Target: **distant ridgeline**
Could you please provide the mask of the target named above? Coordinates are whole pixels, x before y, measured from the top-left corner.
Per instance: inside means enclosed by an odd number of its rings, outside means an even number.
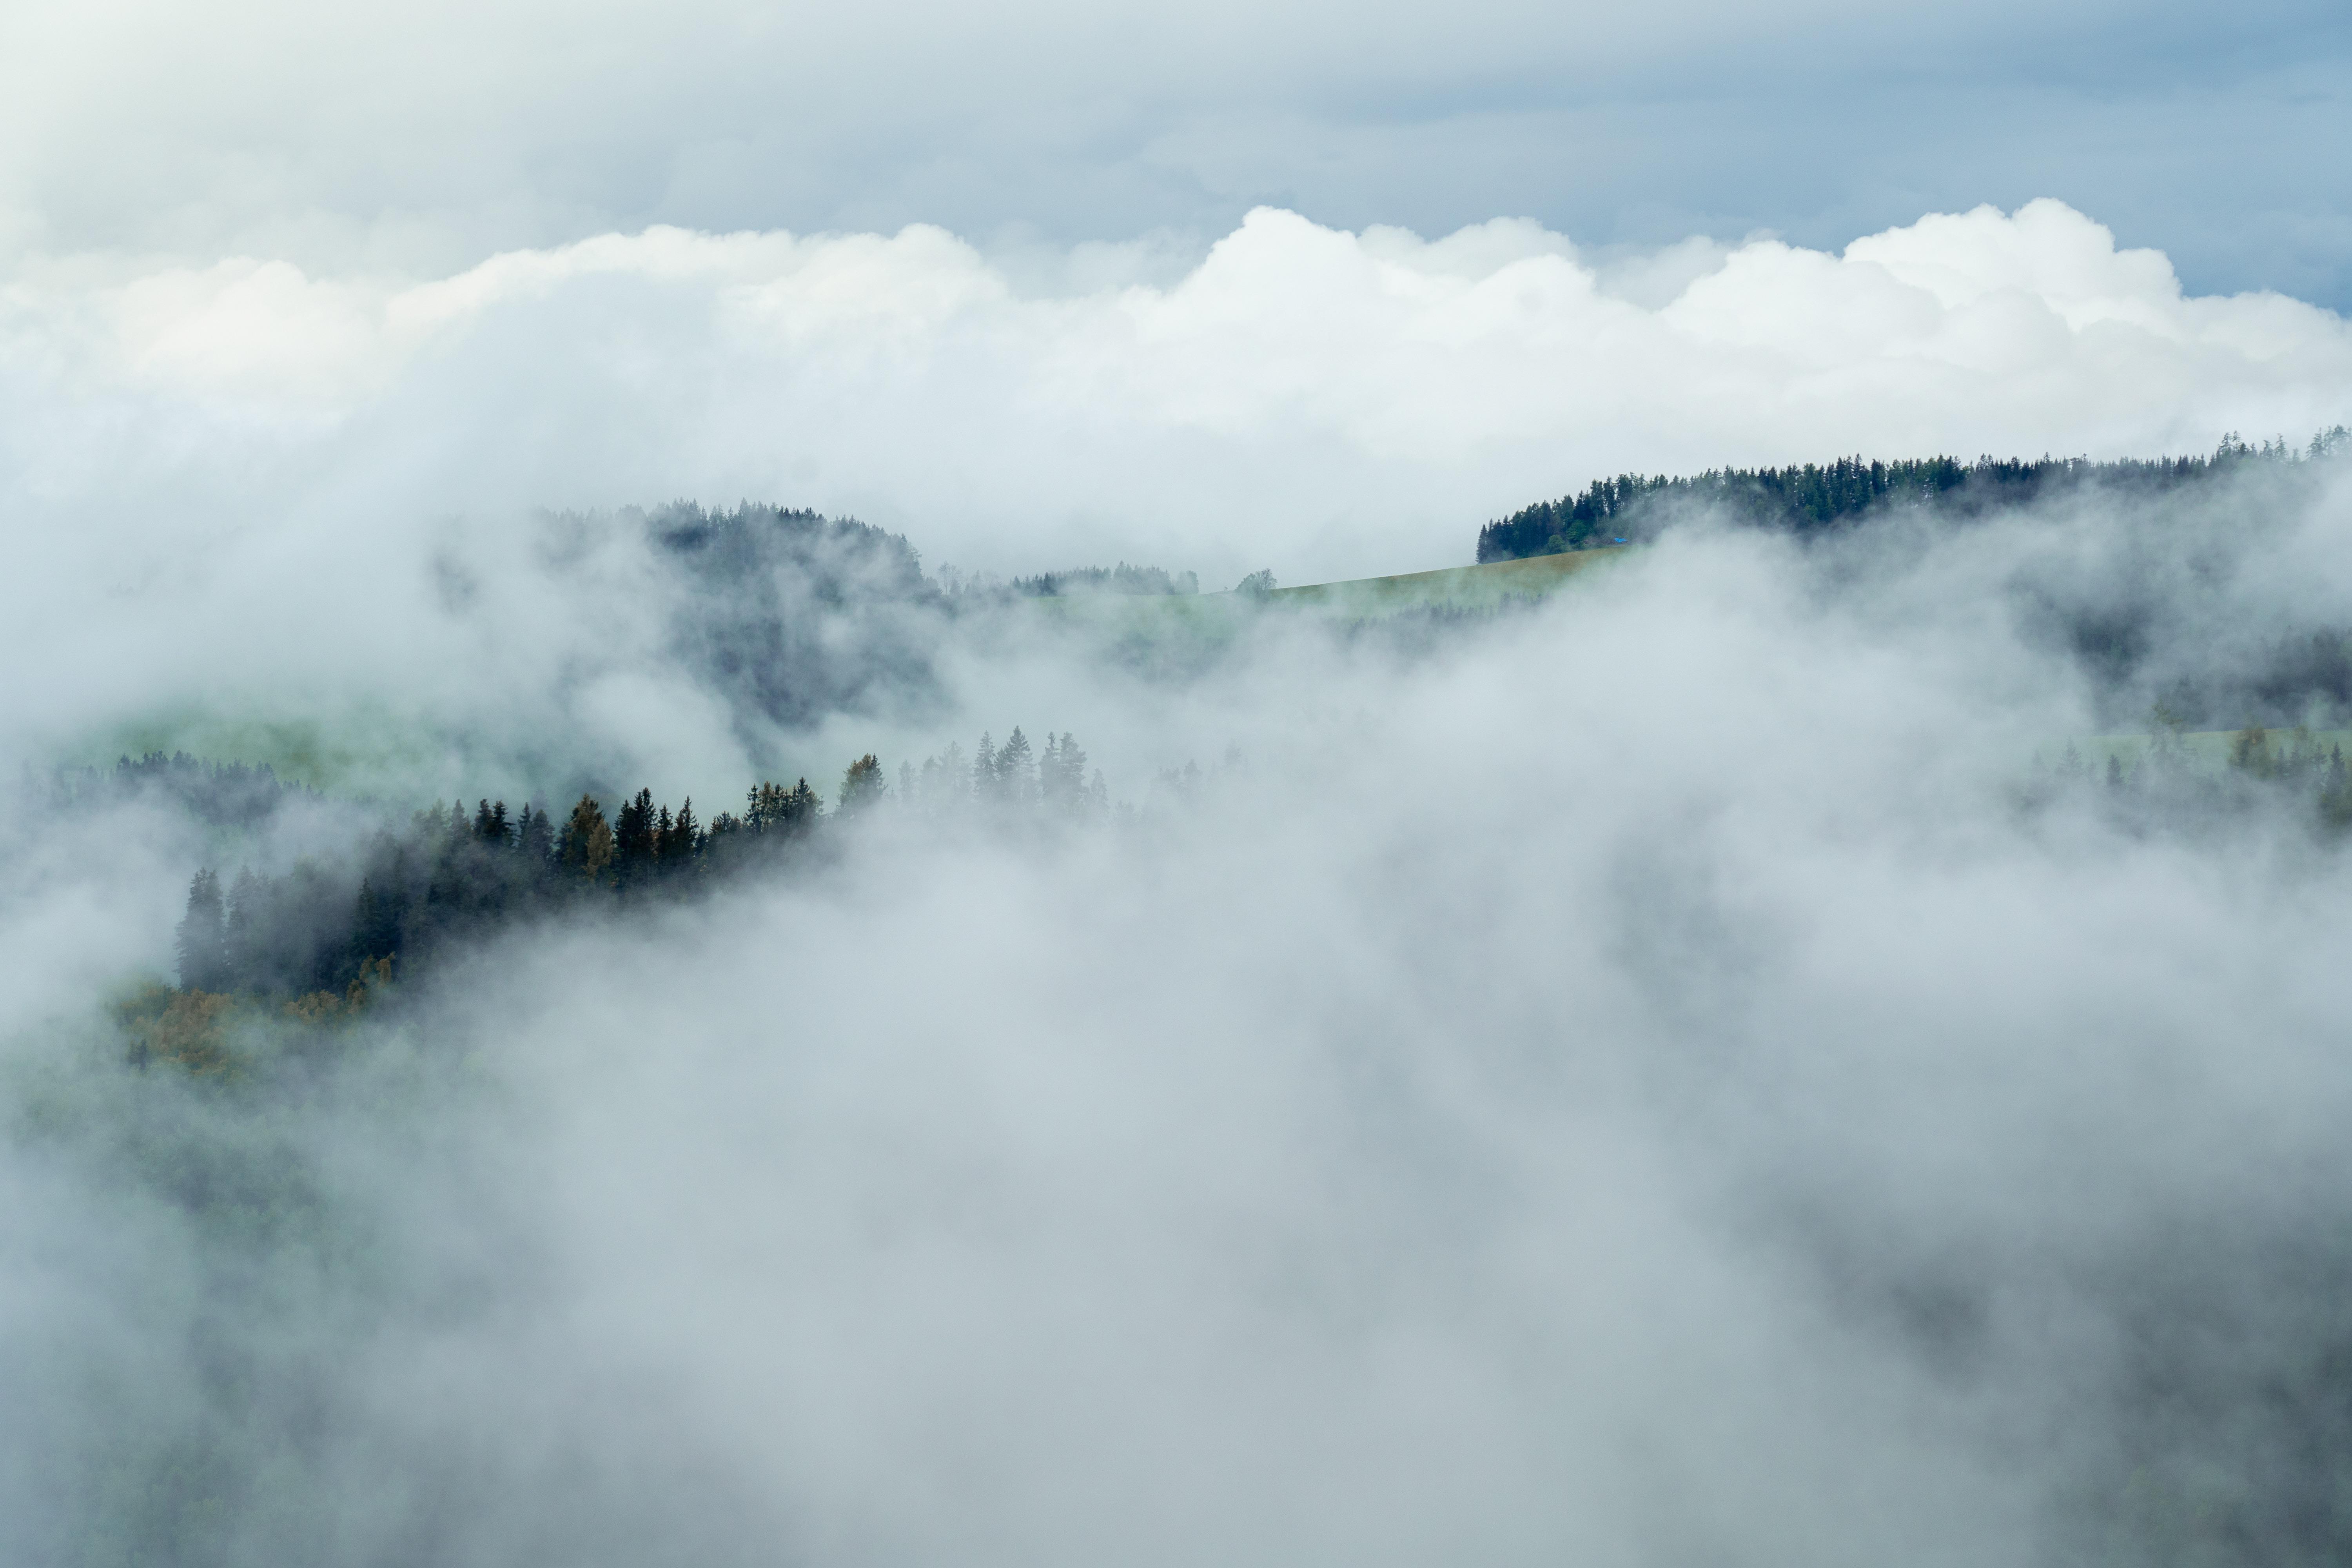
[[[1012,582],[924,573],[919,553],[906,538],[874,526],[807,510],[747,502],[725,511],[680,501],[648,513],[558,515],[551,523],[588,530],[617,520],[641,522],[663,560],[686,585],[670,630],[671,645],[700,680],[737,709],[789,727],[807,727],[831,712],[945,711],[944,693],[934,667],[939,616],[983,612],[1026,598],[1089,595],[1176,595],[1198,593],[1194,575],[1128,563],[1048,573]]]
[[[54,793],[62,804],[94,805],[110,801],[144,800],[174,805],[207,826],[225,828],[252,828],[264,823],[289,799],[319,797],[312,790],[278,779],[270,766],[201,760],[183,752],[150,752],[135,760],[125,754],[109,770],[89,767],[66,770],[56,776]]]
[[[1050,597],[1086,594],[1146,596],[1195,595],[1200,591],[1196,574],[1189,571],[1174,575],[1159,567],[1132,566],[1123,562],[1112,568],[1093,567],[1042,574],[1031,578],[1014,578],[1011,585],[1014,595],[1030,597]]]
[[[788,726],[808,726],[828,713],[932,700],[939,690],[922,617],[945,606],[944,595],[921,569],[919,554],[904,537],[854,521],[751,502],[720,512],[681,501],[643,516],[656,548],[688,586],[670,632],[673,647],[698,678],[734,706]]]
[[[1948,456],[1883,463],[1856,457],[1785,468],[1711,469],[1696,476],[1630,475],[1595,480],[1583,492],[1540,502],[1484,526],[1477,536],[1476,560],[1485,563],[1574,552],[1638,538],[1680,507],[1706,507],[1752,525],[1805,532],[1898,507],[1922,507],[1958,518],[2021,505],[2071,489],[2093,488],[2154,493],[2198,483],[2247,462],[2290,462],[2325,458],[2347,446],[2347,431],[2341,425],[2321,434],[2302,450],[2281,440],[2252,446],[2231,435],[2209,457],[2094,462],[2084,458],[1998,459],[1986,456],[1970,464]]]

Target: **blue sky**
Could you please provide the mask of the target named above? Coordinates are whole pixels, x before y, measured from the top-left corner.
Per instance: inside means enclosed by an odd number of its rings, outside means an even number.
[[[43,253],[98,248],[265,251],[322,266],[355,261],[454,270],[490,251],[667,222],[702,228],[885,229],[929,221],[997,252],[1156,236],[1173,256],[1196,254],[1262,203],[1344,228],[1393,223],[1433,235],[1496,216],[1529,216],[1590,247],[1769,232],[1820,248],[1937,211],[2054,196],[2172,259],[2192,293],[2273,288],[2340,310],[2352,300],[2352,22],[2340,4],[2273,0],[2232,8],[2106,4],[1666,5],[1210,4],[1179,9],[1030,4],[986,11],[921,3],[865,7],[503,4],[359,8],[334,16],[278,4],[186,8],[127,0],[114,5],[15,7],[0,27],[0,241]]]

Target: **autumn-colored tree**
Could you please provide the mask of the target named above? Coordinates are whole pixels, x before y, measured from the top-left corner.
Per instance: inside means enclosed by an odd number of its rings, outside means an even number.
[[[2278,772],[2278,762],[2266,730],[2258,723],[2250,721],[2245,728],[2232,736],[2229,758],[2231,766],[2257,777],[2270,778]]]
[[[562,867],[593,883],[602,879],[614,861],[615,852],[614,834],[594,798],[584,794],[573,808],[562,834],[559,859]]]
[[[846,816],[859,812],[882,799],[887,788],[883,769],[877,757],[870,752],[856,760],[845,772],[838,798],[840,814]]]

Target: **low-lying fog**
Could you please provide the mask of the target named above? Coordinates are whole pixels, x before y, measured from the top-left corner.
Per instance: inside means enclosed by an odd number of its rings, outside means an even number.
[[[320,1050],[220,1079],[128,1067],[94,997],[170,960],[171,925],[205,844],[157,811],[13,814],[0,921],[7,1136],[0,1150],[0,1556],[13,1562],[483,1563],[1970,1563],[2325,1560],[2346,1548],[2351,1309],[2351,880],[2342,849],[2285,807],[2154,827],[2030,787],[2033,753],[2137,718],[2182,679],[2225,679],[2288,635],[2352,624],[2352,508],[2341,473],[2168,510],[2095,506],[1936,532],[1892,521],[1813,549],[1695,521],[1535,608],[1396,639],[1270,620],[1241,652],[1190,675],[1135,670],[1056,637],[940,631],[935,692],[803,733],[816,784],[870,745],[889,767],[983,731],[1076,729],[1135,816],[1050,840],[937,827],[887,807],[835,828],[845,854],[690,903],[489,943]],[[464,717],[517,792],[533,748],[566,779],[621,770],[595,736],[515,738],[488,699]],[[674,721],[709,750],[677,782],[716,790],[763,744],[677,670],[712,713]],[[328,806],[268,855],[334,837]],[[2131,627],[2128,657],[2067,626]],[[1153,780],[1189,757],[1206,775],[1189,792]]]

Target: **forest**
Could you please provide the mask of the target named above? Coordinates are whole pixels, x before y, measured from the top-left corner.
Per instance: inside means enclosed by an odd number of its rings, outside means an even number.
[[[195,872],[177,936],[182,995],[255,997],[313,1019],[346,1011],[520,922],[698,896],[749,871],[829,855],[836,825],[869,812],[1038,834],[1116,816],[1104,781],[1073,735],[1048,733],[1041,750],[1019,730],[900,766],[894,780],[871,753],[851,763],[828,802],[805,780],[756,783],[728,810],[588,788],[567,809],[487,797],[391,815],[371,803],[336,802],[259,767],[156,752],[56,776],[55,802],[146,801],[181,811],[226,842],[253,837],[288,805],[308,805],[346,847],[306,856],[275,875],[226,863]],[[2342,752],[2298,725],[2352,711],[2352,642],[2341,627],[2251,634],[2227,663],[2189,656],[2205,644],[2161,574],[2132,569],[2092,596],[2063,579],[2017,584],[2020,631],[2066,653],[2118,729],[2153,736],[2144,743],[2036,761],[2019,787],[2026,809],[2084,802],[2137,830],[2172,830],[2284,808],[2332,837],[2352,823]],[[672,647],[742,714],[792,725],[890,703],[923,708],[943,626],[966,611],[1072,594],[1167,595],[1197,593],[1194,576],[1122,563],[1000,582],[929,578],[906,539],[855,521],[750,503],[724,512],[682,504],[635,517],[688,589],[673,609]],[[1962,519],[2087,487],[2161,495],[2247,467],[2304,463],[2344,447],[2340,428],[2300,449],[2231,440],[2208,458],[2093,464],[2079,459],[1864,462],[1610,480],[1486,527],[1481,559],[1564,550],[1671,522],[1677,502],[1719,502],[1757,526],[1816,530],[1916,504]],[[1496,623],[1498,613],[1422,611],[1381,621],[1397,652],[1427,653]],[[2242,723],[2222,760],[2184,738]],[[1329,628],[1342,642],[1361,641],[1368,626],[1349,621]],[[2160,537],[2136,545],[2168,563]],[[1191,784],[1171,773],[1160,781],[1181,795]]]
[[[752,785],[740,808],[700,819],[689,796],[673,808],[643,788],[613,809],[585,795],[564,814],[489,799],[421,809],[343,858],[306,858],[278,877],[205,868],[194,874],[176,934],[179,992],[150,994],[125,1016],[140,1056],[206,1070],[226,1062],[221,1029],[235,1005],[276,1007],[281,1019],[316,1026],[360,1012],[394,986],[516,926],[562,914],[632,911],[706,893],[740,876],[824,858],[839,826],[867,812],[1036,836],[1114,819],[1104,778],[1072,735],[1049,733],[1041,751],[1016,726],[1001,746],[984,734],[968,757],[959,745],[898,770],[895,784],[870,752],[848,764],[830,807],[806,780]],[[2198,833],[2282,810],[2329,842],[2352,830],[2352,781],[2339,742],[2252,724],[2231,736],[2221,767],[2197,752],[2175,716],[2158,707],[2150,739],[2139,748],[2089,754],[2074,743],[2021,774],[2015,805],[2027,814],[2085,807],[2134,832]],[[235,766],[125,758],[117,772],[126,777],[243,778]],[[1204,776],[1194,766],[1160,780],[1173,795],[1190,794]],[[189,807],[201,816],[218,808],[200,794]]]
[[[1122,561],[1111,568],[1096,567],[1079,568],[1014,578],[1010,584],[1012,594],[1024,597],[1054,597],[1092,594],[1141,596],[1191,595],[1200,592],[1197,574],[1190,571],[1173,574],[1160,567],[1131,565]]]
[[[1001,746],[984,733],[968,760],[960,746],[900,769],[895,789],[870,752],[847,765],[830,809],[803,777],[789,786],[763,780],[748,790],[740,810],[722,810],[703,821],[689,796],[673,807],[643,788],[611,810],[586,794],[560,816],[542,805],[485,800],[420,809],[342,858],[304,858],[280,876],[204,868],[195,873],[175,938],[179,984],[183,993],[276,999],[311,1022],[360,1007],[390,984],[486,940],[501,929],[558,914],[632,907],[692,896],[748,872],[819,851],[831,826],[887,805],[908,816],[1038,835],[1109,816],[1107,784],[1074,736],[1050,733],[1038,750],[1016,725]],[[183,757],[160,773],[195,779],[243,776]],[[138,778],[159,770],[124,758],[115,774]]]
[[[1981,457],[1970,464],[1949,456],[1888,461],[1852,457],[1782,468],[1721,468],[1689,476],[1627,474],[1593,480],[1582,492],[1538,502],[1481,527],[1475,557],[1480,563],[1559,553],[1640,540],[1683,510],[1705,506],[1746,525],[1808,532],[1909,507],[1959,520],[2093,489],[2146,497],[2200,485],[2252,462],[2313,461],[2344,448],[2350,436],[2338,425],[2299,449],[2282,438],[2254,446],[2232,434],[2207,456],[2099,461],[2080,458],[2025,459]]]

